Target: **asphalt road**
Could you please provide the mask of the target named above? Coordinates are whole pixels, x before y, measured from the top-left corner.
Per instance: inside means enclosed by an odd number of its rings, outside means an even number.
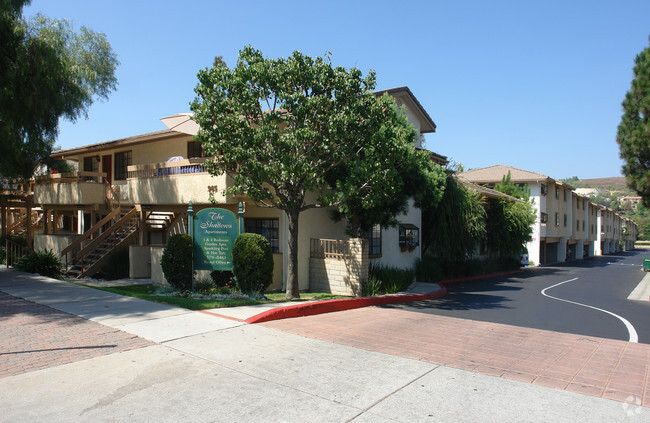
[[[570,333],[629,341],[633,331],[638,335],[638,342],[650,344],[650,301],[635,301],[626,299],[645,275],[642,266],[644,254],[650,255],[650,251],[638,250],[612,255],[596,257],[560,265],[538,268],[527,268],[521,273],[506,277],[499,277],[451,284],[447,286],[449,292],[447,296],[435,300],[386,306],[410,311]],[[621,319],[627,320],[634,330],[629,329]],[[542,294],[543,289],[546,294],[556,298],[551,298]],[[577,305],[566,301],[584,304]]]

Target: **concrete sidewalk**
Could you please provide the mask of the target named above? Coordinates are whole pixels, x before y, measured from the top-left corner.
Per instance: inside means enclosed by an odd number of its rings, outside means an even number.
[[[0,291],[152,341],[136,348],[2,378],[0,385],[0,421],[12,422],[33,421],[296,421],[368,422],[457,421],[540,421],[573,422],[586,419],[604,421],[648,421],[650,410],[629,404],[438,365],[423,361],[307,338],[266,327],[121,296],[38,276],[0,269]],[[25,352],[0,350],[0,369],[8,364],[6,357]],[[29,312],[23,310],[1,320],[2,324]],[[83,325],[76,325],[76,331],[91,330]]]

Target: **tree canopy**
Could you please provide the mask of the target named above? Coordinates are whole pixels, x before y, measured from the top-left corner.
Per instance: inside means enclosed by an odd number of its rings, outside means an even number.
[[[622,170],[625,176],[629,187],[636,191],[642,197],[645,205],[650,207],[650,46],[636,56],[634,70],[634,78],[622,104],[623,111],[616,138],[620,148],[620,156],[625,162]]]
[[[530,197],[530,193],[527,185],[521,186],[516,184],[512,182],[510,170],[508,174],[502,177],[502,181],[495,186],[495,190],[511,196],[517,198],[528,201]]]
[[[371,141],[364,149],[361,155],[352,157],[330,171],[326,176],[329,188],[336,196],[337,206],[332,215],[335,221],[347,218],[350,234],[357,237],[362,236],[376,225],[387,227],[398,224],[397,216],[408,211],[409,199],[413,200],[416,207],[435,207],[441,199],[445,185],[445,172],[443,168],[432,161],[428,152],[414,149],[415,141],[421,136],[409,122],[404,112],[396,106],[393,99],[384,94],[385,98],[378,99],[390,116],[383,123],[379,131],[373,134]]]
[[[467,189],[457,178],[457,173],[450,169],[447,174],[444,193],[439,203],[431,203],[423,208],[422,220],[423,230],[423,250],[434,257],[452,261],[463,260],[472,256],[476,251],[481,241],[486,235],[485,227],[486,223],[485,200],[477,191]]]
[[[83,26],[77,33],[69,21],[52,19],[39,14],[29,21],[23,19],[22,10],[29,0],[0,0],[0,138],[0,174],[7,178],[30,178],[36,165],[48,160],[57,135],[60,117],[74,121],[82,116],[87,116],[89,108],[96,98],[105,99],[118,86],[114,71],[119,63],[104,34],[97,33]]]
[[[221,61],[215,61],[214,67],[198,72],[197,98],[191,105],[195,121],[201,126],[197,137],[207,154],[215,157],[207,164],[211,173],[231,175],[233,183],[226,193],[246,195],[258,204],[283,210],[287,216],[289,233],[289,262],[287,280],[287,298],[299,297],[297,274],[299,215],[306,210],[319,207],[343,207],[339,210],[349,216],[360,210],[371,210],[380,197],[393,195],[384,182],[393,169],[386,168],[392,161],[370,162],[380,157],[380,152],[402,151],[404,141],[413,134],[397,120],[393,101],[387,97],[378,98],[374,95],[375,75],[371,70],[364,78],[360,70],[332,66],[329,56],[312,58],[297,51],[287,58],[268,59],[250,45],[241,50],[235,67],[231,70]]]
[[[503,255],[517,255],[525,250],[525,244],[532,239],[533,225],[537,218],[534,205],[527,188],[521,188],[512,182],[509,174],[503,177],[502,182],[494,186],[496,190],[517,198],[523,201],[512,201],[504,199],[490,199],[487,208],[486,231],[487,235],[486,244],[490,250],[497,251]]]

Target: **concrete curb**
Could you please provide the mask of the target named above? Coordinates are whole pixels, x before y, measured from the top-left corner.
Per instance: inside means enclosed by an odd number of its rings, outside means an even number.
[[[260,323],[269,321],[313,315],[378,305],[391,304],[416,301],[428,300],[442,297],[447,294],[447,289],[441,285],[439,290],[430,293],[422,294],[397,294],[374,297],[367,297],[319,301],[311,302],[272,309],[246,319],[245,322],[251,324]]]

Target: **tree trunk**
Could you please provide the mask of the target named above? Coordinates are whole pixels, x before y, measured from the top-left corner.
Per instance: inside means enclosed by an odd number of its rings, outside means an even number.
[[[298,278],[298,237],[299,229],[298,224],[299,216],[299,212],[294,210],[285,211],[288,218],[289,240],[288,238],[289,250],[286,291],[286,299],[300,298]]]

